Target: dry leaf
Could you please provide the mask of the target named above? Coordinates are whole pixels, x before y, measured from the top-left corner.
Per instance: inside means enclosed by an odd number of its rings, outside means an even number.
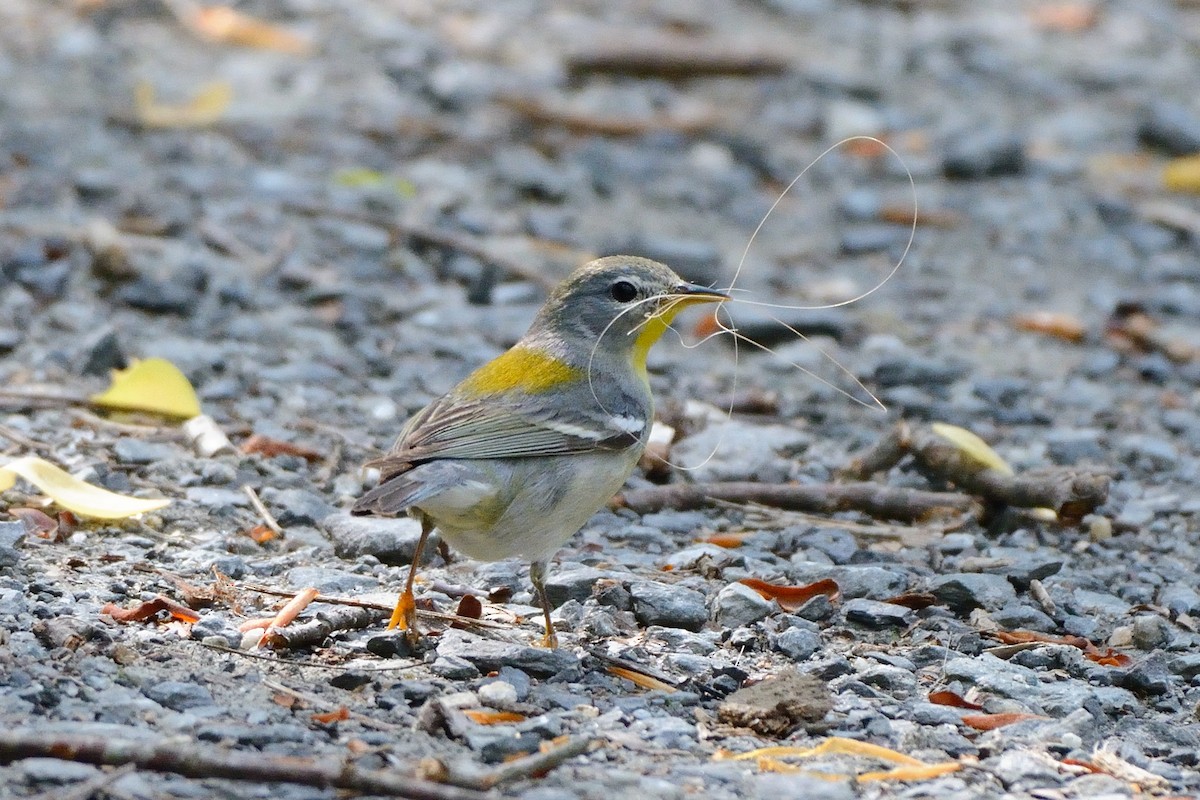
[[[899,605],[914,610],[921,610],[932,606],[938,603],[937,597],[931,593],[925,592],[909,592],[886,599],[883,602],[890,604]]]
[[[300,457],[311,463],[322,460],[325,456],[315,449],[276,439],[260,434],[253,434],[240,447],[241,452],[247,454],[259,454],[271,458],[281,455],[290,455]]]
[[[321,713],[314,713],[312,716],[313,721],[326,725],[350,719],[350,712],[347,707],[342,706],[333,711]]]
[[[155,99],[155,91],[152,85],[146,82],[140,82],[135,86],[134,93],[135,114],[139,123],[148,128],[193,128],[210,126],[219,121],[232,101],[232,87],[226,82],[214,82],[206,85],[188,102],[179,106],[158,104]]]
[[[902,766],[888,771],[863,773],[856,778],[859,783],[885,780],[916,781],[932,779],[958,771],[962,765],[957,762],[942,762],[942,763],[917,766]]]
[[[1065,313],[1046,311],[1033,311],[1013,316],[1011,323],[1018,330],[1046,335],[1073,343],[1080,343],[1085,339],[1087,331],[1082,321],[1077,317]]]
[[[804,586],[794,586],[776,585],[754,578],[746,578],[739,581],[753,589],[765,598],[775,600],[784,611],[793,611],[799,608],[810,599],[818,595],[825,595],[834,600],[840,592],[840,588],[836,582],[831,579],[823,579]]]
[[[468,594],[460,599],[456,612],[456,616],[471,619],[477,620],[481,618],[483,609],[482,604],[478,597]]]
[[[59,521],[39,510],[34,508],[10,508],[7,513],[23,522],[28,533],[32,533],[42,538],[56,540],[59,532]]]
[[[965,725],[983,731],[987,731],[1028,720],[1042,720],[1050,718],[1034,714],[1015,712],[1004,713],[973,715],[963,716],[962,721]]]
[[[192,610],[173,601],[163,595],[159,595],[152,600],[143,602],[132,608],[125,608],[112,603],[107,604],[101,609],[100,613],[111,617],[118,622],[129,622],[142,621],[156,617],[161,611],[167,611],[173,619],[189,623],[194,623],[201,619],[199,615]]]
[[[942,690],[929,693],[928,698],[929,702],[936,704],[978,711],[983,710],[983,706],[971,702],[954,692],[947,690]]]
[[[963,428],[945,423],[935,422],[929,426],[933,433],[952,444],[960,451],[985,467],[996,470],[1006,475],[1014,475],[1013,470],[991,447],[978,436],[972,432]]]
[[[525,716],[515,712],[501,711],[486,709],[465,709],[462,713],[473,722],[482,725],[490,725],[522,722],[526,720]]]
[[[730,549],[742,546],[747,538],[758,533],[751,531],[746,532],[718,533],[706,537],[702,537],[696,541],[717,545],[719,547]]]
[[[251,17],[226,6],[214,6],[198,9],[189,16],[188,23],[199,35],[217,42],[277,51],[297,55],[304,55],[312,49],[309,41],[281,27]]]
[[[141,499],[118,494],[80,480],[41,458],[30,456],[0,465],[0,491],[6,491],[14,485],[17,477],[23,478],[36,486],[60,506],[82,516],[100,519],[120,519],[160,509],[170,504],[169,499]]]
[[[1200,154],[1170,160],[1163,171],[1163,184],[1169,191],[1200,193]]]
[[[260,524],[245,532],[249,537],[258,544],[262,545],[272,540],[277,537],[276,531],[266,524]]]
[[[171,417],[189,419],[201,414],[199,399],[189,381],[176,366],[163,358],[150,358],[132,363],[127,369],[114,370],[112,383],[107,390],[90,398],[92,403],[105,408],[149,412]]]
[[[677,688],[663,681],[653,677],[625,667],[614,665],[608,665],[605,670],[615,676],[629,681],[642,688],[649,690],[658,690],[668,692],[676,692]]]

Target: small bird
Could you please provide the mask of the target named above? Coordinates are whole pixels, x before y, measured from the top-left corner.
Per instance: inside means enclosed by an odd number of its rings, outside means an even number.
[[[351,508],[354,515],[395,516],[406,512],[420,521],[422,531],[407,579],[388,626],[417,635],[413,582],[424,545],[435,527],[447,543],[474,559],[493,561],[519,555],[531,560],[530,578],[545,618],[544,646],[557,647],[544,583],[549,559],[627,481],[646,446],[653,418],[653,401],[646,366],[647,353],[682,309],[695,304],[729,300],[727,294],[686,282],[665,265],[641,257],[611,256],[584,264],[553,290],[526,333],[511,349],[478,369],[409,419],[388,454],[367,464],[379,468],[382,480]]]

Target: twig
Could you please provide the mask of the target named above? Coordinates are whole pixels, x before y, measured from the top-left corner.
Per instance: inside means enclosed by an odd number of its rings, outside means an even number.
[[[649,39],[643,37],[641,41],[612,41],[589,45],[567,56],[567,70],[575,77],[596,73],[677,79],[722,75],[743,76],[778,74],[788,71],[792,65],[785,56],[758,49],[734,48],[726,44],[676,36],[656,36]]]
[[[945,511],[968,511],[975,505],[974,499],[964,494],[928,491],[887,486],[874,483],[818,484],[763,484],[751,482],[725,482],[705,484],[675,484],[652,488],[631,490],[617,496],[615,503],[639,513],[653,513],[664,509],[693,510],[709,505],[715,500],[743,503],[755,503],[790,510],[825,513],[854,510],[876,517],[906,521],[917,521]]]
[[[263,678],[261,682],[264,686],[273,690],[293,697],[315,708],[320,708],[332,711],[340,710],[340,705],[322,699],[311,694],[305,693],[268,678]],[[408,730],[405,726],[397,725],[373,718],[350,710],[349,717],[366,726],[389,732],[398,732]]]
[[[219,652],[253,660],[262,661],[282,666],[321,669],[343,672],[390,672],[400,670],[411,670],[413,665],[409,662],[401,664],[378,666],[348,666],[344,664],[329,664],[310,660],[286,659],[257,652],[245,651],[217,644],[209,643],[201,641],[200,646]]]
[[[33,439],[26,436],[19,431],[6,425],[0,424],[0,436],[26,448],[40,452],[50,452],[52,449],[50,445]]]
[[[548,102],[544,99],[509,96],[499,99],[503,104],[535,124],[560,127],[577,134],[597,134],[616,137],[645,135],[650,132],[665,130],[690,135],[706,133],[717,127],[720,120],[715,114],[676,114],[659,113],[643,115],[599,114],[573,109],[560,102]]]
[[[422,619],[458,624],[470,627],[500,630],[510,630],[511,626],[486,620],[467,618],[454,614],[423,609],[418,609],[417,614]],[[391,613],[393,605],[358,599],[326,595],[318,595],[312,602],[363,608]],[[293,597],[294,592],[256,584],[241,584],[242,589],[272,596]]]
[[[421,767],[425,777],[445,784],[471,789],[486,791],[511,781],[542,775],[574,757],[585,753],[592,745],[594,740],[589,737],[574,737],[558,746],[505,763],[493,769],[484,770],[471,762],[443,761],[429,758]]]
[[[188,437],[182,429],[119,422],[101,417],[83,408],[71,408],[68,412],[72,417],[93,427],[109,429],[121,433],[137,436],[144,436],[171,441],[186,441]]]
[[[84,763],[120,766],[132,764],[142,769],[172,773],[194,778],[217,778],[265,783],[276,782],[345,789],[367,794],[376,794],[420,800],[485,800],[486,794],[459,787],[439,785],[401,772],[361,769],[348,761],[289,757],[273,757],[257,752],[241,752],[204,745],[195,741],[135,741],[93,736],[48,734],[19,729],[0,731],[0,764],[33,757],[47,757]]]
[[[927,425],[911,426],[902,421],[874,446],[852,460],[841,474],[859,479],[890,468],[911,454],[917,468],[930,477],[951,482],[960,489],[994,503],[1020,508],[1053,508],[1063,522],[1077,522],[1107,500],[1109,477],[1099,473],[1062,468],[1029,471],[1022,474],[1013,474],[984,463],[955,443],[936,433]]]
[[[276,651],[302,648],[321,644],[332,634],[338,631],[363,629],[384,619],[389,615],[386,611],[373,609],[339,606],[316,612],[314,619],[285,628],[269,628],[259,642],[259,646],[266,646]]]
[[[85,396],[41,389],[0,388],[0,402],[21,407],[62,407],[76,405],[87,405],[91,402]]]
[[[284,531],[274,517],[259,498],[257,492],[249,484],[245,484],[242,488],[249,499],[252,505],[263,521],[276,535],[283,535]]]
[[[73,800],[90,800],[96,793],[137,769],[135,764],[127,764],[113,770],[105,772],[84,781],[77,783],[65,792],[58,790],[51,790],[31,800]]]

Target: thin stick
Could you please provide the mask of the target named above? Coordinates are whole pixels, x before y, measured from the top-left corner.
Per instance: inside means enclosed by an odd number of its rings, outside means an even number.
[[[42,452],[50,452],[52,448],[47,444],[28,437],[19,431],[6,425],[0,424],[0,436],[31,450]]]
[[[253,488],[248,484],[244,484],[242,488],[249,499],[252,505],[264,522],[272,531],[278,535],[284,535],[284,530],[265,506]]]
[[[37,756],[100,765],[135,765],[142,769],[172,773],[194,778],[217,778],[263,783],[280,782],[319,787],[331,787],[359,792],[420,800],[486,800],[488,796],[477,791],[432,783],[395,770],[365,770],[343,760],[268,756],[258,752],[241,752],[205,745],[195,741],[135,741],[93,736],[48,734],[19,729],[0,731],[0,764]]]
[[[437,760],[431,765],[426,765],[423,771],[426,777],[451,785],[470,789],[486,791],[508,782],[541,775],[573,758],[586,752],[595,741],[589,737],[576,737],[546,751],[519,758],[489,770],[482,770],[473,763],[451,762]]]
[[[97,428],[109,429],[118,432],[138,436],[149,436],[169,440],[186,440],[187,436],[181,429],[119,422],[101,417],[83,408],[71,408],[68,412],[73,418]]]
[[[872,483],[823,484],[763,484],[751,482],[718,482],[706,484],[675,484],[651,488],[631,490],[617,496],[616,503],[639,513],[653,513],[664,509],[692,510],[708,506],[715,500],[745,503],[755,503],[790,510],[826,513],[855,510],[872,516],[914,522],[943,511],[968,511],[975,505],[975,500],[967,494],[936,492],[888,486]]]
[[[137,769],[135,764],[127,764],[108,772],[104,772],[92,778],[76,784],[64,793],[58,790],[51,790],[38,796],[32,800],[90,800],[96,793]]]
[[[464,625],[477,628],[487,628],[497,630],[509,630],[511,626],[487,620],[462,617],[458,615],[430,610],[417,609],[418,616],[424,619]],[[312,602],[334,605],[342,605],[391,612],[394,605],[358,599],[326,595],[318,595]],[[294,592],[263,585],[243,583],[240,587],[246,590],[273,596],[292,597]]]
[[[268,678],[263,678],[261,682],[264,686],[273,690],[293,697],[315,708],[320,708],[330,711],[337,711],[344,707],[339,704],[324,700],[311,694],[305,693]],[[407,730],[406,727],[382,721],[350,710],[349,717],[366,726],[388,732],[398,732]]]

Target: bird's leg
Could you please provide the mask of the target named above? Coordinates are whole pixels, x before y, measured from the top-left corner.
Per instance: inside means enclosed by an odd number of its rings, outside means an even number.
[[[418,638],[420,634],[416,626],[416,608],[413,587],[416,573],[426,542],[434,527],[432,520],[424,514],[418,512],[417,516],[421,524],[421,534],[416,547],[404,589],[399,597],[387,627],[388,631],[395,628],[408,632],[410,638]]]
[[[546,569],[549,563],[545,560],[533,561],[530,568],[530,579],[543,611],[545,627],[545,632],[542,642],[543,646],[550,649],[556,649],[558,645],[557,638],[551,620],[551,608],[547,597],[544,583]]]

